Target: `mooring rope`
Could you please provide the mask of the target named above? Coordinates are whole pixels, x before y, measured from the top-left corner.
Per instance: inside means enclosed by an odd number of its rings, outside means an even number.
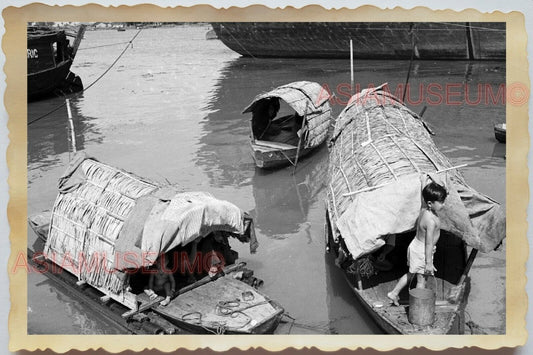
[[[143,29],[139,29],[139,31],[134,35],[130,41],[128,41],[126,46],[124,49],[111,65],[94,81],[89,85],[81,91],[75,94],[74,99],[86,91],[99,81],[104,75],[106,75],[124,54],[128,48],[132,45],[135,39],[140,33]],[[47,113],[29,122],[28,121],[28,126],[48,116],[54,112],[60,109],[66,105],[66,103],[64,103],[53,109]]]
[[[113,46],[122,44],[126,44],[131,43],[126,41],[127,42],[120,42],[116,43],[108,44],[97,46],[83,48],[79,48],[78,51],[85,50],[93,49],[98,48]]]
[[[485,27],[479,26],[466,25],[454,23],[446,22],[437,22],[437,24],[445,24],[451,26],[459,27],[464,28],[478,29],[483,30],[497,32],[506,32],[506,30],[504,29],[498,29]]]

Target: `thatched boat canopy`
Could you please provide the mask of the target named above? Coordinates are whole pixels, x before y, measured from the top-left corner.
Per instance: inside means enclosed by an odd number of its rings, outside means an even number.
[[[161,186],[79,154],[73,160],[59,182],[59,192],[53,208],[49,232],[44,251],[44,256],[75,274],[80,279],[104,291],[108,290],[114,293],[122,292],[126,285],[125,269],[151,266],[161,254],[204,237],[215,231],[223,232],[244,242],[250,242],[250,250],[254,253],[258,245],[254,232],[252,218],[231,203],[217,199],[205,192],[186,192],[173,186]]]
[[[438,150],[421,118],[384,89],[385,84],[379,87],[367,89],[352,97],[347,106],[338,117],[330,144],[330,159],[328,171],[328,190],[327,205],[332,228],[335,238],[342,237],[353,259],[374,251],[383,245],[386,235],[413,231],[422,203],[421,191],[427,182],[428,176],[437,182],[445,185],[449,193],[443,210],[440,214],[441,228],[460,237],[470,246],[485,252],[494,249],[505,236],[505,213],[498,203],[468,186],[459,170]]]
[[[284,101],[301,117],[305,117],[306,138],[305,136],[303,148],[312,148],[318,146],[326,139],[331,119],[331,108],[329,104],[330,95],[321,85],[315,82],[303,81],[298,81],[278,87],[270,91],[261,94],[255,97],[251,104],[244,109],[243,113],[253,112],[252,123],[261,120],[268,120],[269,118],[266,112],[271,102],[277,102],[279,109],[279,99]]]

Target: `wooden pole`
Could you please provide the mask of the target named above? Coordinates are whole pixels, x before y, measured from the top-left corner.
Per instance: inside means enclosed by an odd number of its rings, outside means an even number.
[[[307,100],[303,119],[302,122],[301,129],[300,127],[301,135],[300,133],[297,149],[294,166],[293,172],[292,174],[294,175],[298,161],[301,147],[302,139],[302,137],[304,134],[303,130],[302,130],[305,125],[307,116],[307,112],[309,104],[309,103]]]
[[[459,302],[459,297],[461,293],[465,280],[469,272],[478,252],[478,249],[472,249],[471,251],[464,270],[456,286],[453,286],[450,290],[450,292],[447,298],[448,301],[453,304]]]
[[[410,59],[409,66],[406,79],[405,86],[402,99],[402,104],[405,100],[405,96],[407,91],[407,87],[409,79],[411,69],[414,55],[415,47],[414,27],[414,25],[412,25],[411,30],[411,38],[412,46],[411,55]]]
[[[355,94],[354,89],[354,75],[353,56],[353,42],[351,38],[350,41],[350,58],[351,76],[351,88],[350,86],[351,95],[353,95]]]
[[[70,130],[71,142],[72,146],[72,150],[75,154],[76,152],[76,145],[74,129],[73,123],[72,116],[69,99],[66,99],[66,104],[68,116]]]

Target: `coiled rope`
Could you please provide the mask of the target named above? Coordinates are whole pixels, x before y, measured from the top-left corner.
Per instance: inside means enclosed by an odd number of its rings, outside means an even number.
[[[130,46],[132,46],[135,39],[140,33],[143,29],[139,29],[139,31],[134,35],[130,41],[128,41],[126,46],[124,49],[110,66],[95,80],[89,85],[81,91],[75,94],[74,99],[86,91],[99,81],[102,77],[108,73],[118,61],[125,53]],[[50,111],[31,121],[27,124],[28,126],[46,117],[60,109],[64,107],[67,103],[63,103]]]

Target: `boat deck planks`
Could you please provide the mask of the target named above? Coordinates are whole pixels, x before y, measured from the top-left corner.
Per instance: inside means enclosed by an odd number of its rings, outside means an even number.
[[[453,304],[443,301],[446,291],[450,289],[453,285],[444,280],[437,279],[436,286],[437,304],[435,308],[435,321],[432,326],[426,327],[420,327],[409,322],[408,317],[408,305],[405,305],[405,300],[401,299],[400,306],[394,306],[388,298],[387,293],[392,290],[395,284],[394,281],[382,283],[364,290],[355,290],[366,304],[370,308],[386,322],[403,334],[416,334],[422,331],[427,334],[446,334],[450,328],[459,310],[459,305]],[[376,304],[381,304],[381,307],[377,307]]]
[[[169,305],[155,307],[155,311],[167,317],[180,320],[187,323],[208,328],[222,326],[227,329],[242,332],[251,333],[255,327],[276,316],[279,311],[274,308],[265,297],[246,284],[234,279],[230,276],[225,276],[176,297]],[[217,304],[227,301],[236,301],[233,307],[228,306],[230,314],[224,315],[217,312]],[[243,292],[251,292],[253,299],[249,301],[243,301]]]

